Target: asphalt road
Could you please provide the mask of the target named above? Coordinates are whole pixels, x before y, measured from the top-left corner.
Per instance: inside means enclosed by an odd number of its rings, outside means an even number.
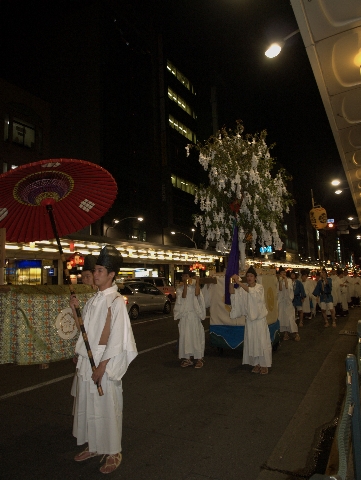
[[[285,480],[309,478],[313,474],[321,429],[338,415],[345,387],[345,356],[355,351],[357,340],[355,335],[342,334],[343,330],[354,331],[361,312],[361,308],[351,310],[349,317],[340,319],[337,328],[324,328],[320,315],[300,329],[301,342],[285,341],[273,356],[273,367],[267,376],[251,374],[249,366],[242,366],[239,353],[228,350],[221,355],[207,344],[204,369],[180,368],[176,348],[178,332],[176,322],[163,314],[142,316],[132,324],[139,353],[124,377],[123,461],[120,467],[108,477],[131,480]],[[1,365],[0,400],[1,430],[0,443],[1,479],[99,479],[99,456],[80,464],[73,461],[74,455],[81,450],[72,436],[72,399],[70,392],[74,367],[71,360],[51,364],[48,370],[40,370],[38,366]]]

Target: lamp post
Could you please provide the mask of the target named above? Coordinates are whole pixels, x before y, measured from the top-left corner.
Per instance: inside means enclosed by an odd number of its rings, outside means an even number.
[[[172,231],[171,232],[172,235],[179,234],[180,234],[186,237],[193,242],[196,249],[198,248],[196,243],[193,238],[194,236],[195,229],[192,229],[193,235],[192,233],[192,238],[186,234],[182,232],[176,231],[178,232]]]
[[[141,222],[144,220],[143,217],[125,217],[125,218],[118,220],[119,219],[114,219],[112,220],[112,224],[106,228],[105,232],[105,236],[107,236],[107,233],[110,228],[114,228],[116,225],[125,220],[130,219],[136,219]]]
[[[284,40],[271,44],[265,53],[265,55],[269,58],[273,58],[277,56],[281,51],[287,40],[296,34],[300,32],[299,28],[287,36],[282,39]]]

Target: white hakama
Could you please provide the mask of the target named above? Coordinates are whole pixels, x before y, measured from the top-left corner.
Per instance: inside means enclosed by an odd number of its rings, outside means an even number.
[[[205,337],[204,328],[201,322],[206,317],[206,312],[204,299],[201,292],[197,297],[195,294],[195,287],[192,285],[187,285],[187,297],[182,299],[183,287],[178,287],[177,292],[176,301],[174,309],[174,320],[179,320],[178,329],[179,327],[179,358],[189,359],[191,356],[195,359],[201,359],[204,357],[205,343]]]
[[[91,378],[92,370],[88,359],[83,358],[78,370],[77,399],[75,406],[73,428],[73,434],[77,439],[77,444],[82,445],[87,442],[89,446],[89,451],[101,454],[115,454],[122,451],[121,447],[122,429],[122,415],[123,405],[122,384],[121,380],[117,382],[109,380],[107,373],[104,374],[101,383],[104,395],[100,396],[96,386]],[[106,346],[104,345],[99,345],[95,353],[93,352],[95,364],[98,365]]]
[[[249,292],[247,292],[241,287],[235,290],[235,294],[230,294],[232,308],[230,314],[230,318],[237,318],[245,314],[246,319],[243,348],[243,364],[248,364],[254,366],[259,365],[262,367],[271,367],[272,363],[272,347],[269,329],[266,318],[268,312],[265,305],[264,294],[264,289],[262,285],[257,284],[253,287],[249,287]]]
[[[277,289],[278,303],[278,318],[280,322],[280,331],[293,333],[298,332],[298,327],[295,320],[295,309],[292,302],[294,295],[292,283],[292,279],[286,278],[288,288],[286,288],[284,282],[282,282],[282,290]]]

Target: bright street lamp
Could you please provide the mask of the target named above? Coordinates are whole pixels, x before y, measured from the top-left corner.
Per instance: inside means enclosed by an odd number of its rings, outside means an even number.
[[[339,187],[334,193],[338,195],[342,193],[344,189],[350,189],[350,187]],[[335,186],[339,186],[341,183],[342,182],[338,179],[335,179],[331,181],[331,185]]]
[[[271,44],[270,46],[265,53],[265,55],[269,58],[273,58],[277,56],[281,51],[287,40],[296,34],[300,32],[299,28],[287,36],[283,38],[283,40],[276,43]]]
[[[114,219],[112,220],[112,224],[108,227],[107,228],[105,232],[105,236],[107,236],[107,233],[110,228],[114,228],[116,225],[124,220],[129,219],[136,219],[141,222],[144,220],[143,217],[125,217],[125,218],[118,220],[119,219]]]
[[[196,243],[193,238],[195,230],[195,229],[192,228],[191,231],[193,232],[192,237],[192,238],[186,234],[182,232],[177,231],[179,232],[171,231],[172,236],[173,235],[178,234],[180,234],[185,236],[194,243],[196,249],[198,248]]]

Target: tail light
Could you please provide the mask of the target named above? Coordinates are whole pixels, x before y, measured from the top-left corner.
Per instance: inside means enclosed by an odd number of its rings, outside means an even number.
[[[128,297],[124,295],[123,294],[123,298],[126,305],[130,304],[129,303]]]

